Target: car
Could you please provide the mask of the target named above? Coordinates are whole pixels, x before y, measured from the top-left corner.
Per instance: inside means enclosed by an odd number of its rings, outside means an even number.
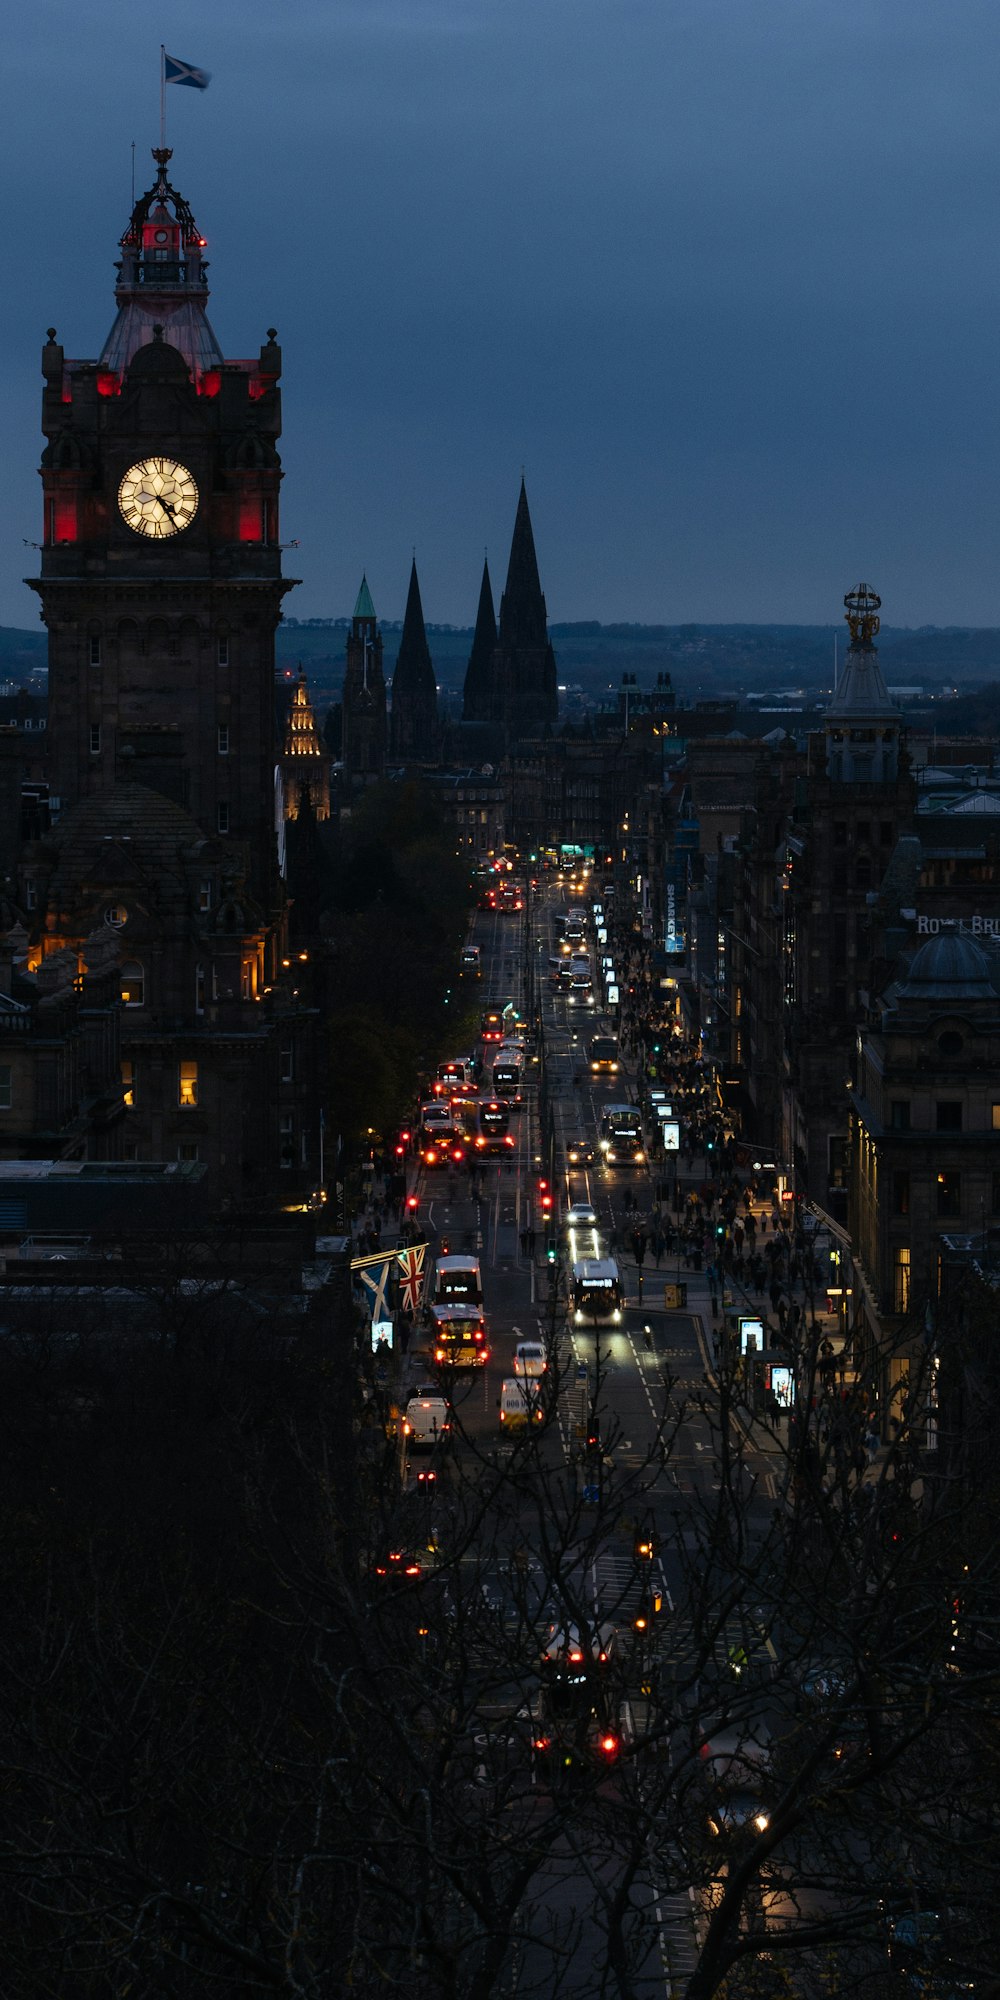
[[[567,1229],[582,1229],[595,1227],[598,1219],[596,1211],[591,1203],[583,1201],[577,1201],[570,1206],[566,1213],[565,1221]]]
[[[596,1159],[596,1148],[594,1142],[585,1138],[575,1138],[568,1141],[566,1145],[566,1157],[568,1165],[581,1166],[592,1166]]]
[[[545,1349],[541,1342],[523,1341],[516,1345],[514,1359],[514,1376],[529,1379],[537,1379],[544,1375],[547,1369],[547,1362]]]

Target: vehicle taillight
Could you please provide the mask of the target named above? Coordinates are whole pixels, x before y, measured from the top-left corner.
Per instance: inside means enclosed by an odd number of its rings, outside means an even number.
[[[601,1749],[604,1754],[609,1757],[613,1757],[617,1754],[619,1747],[619,1742],[617,1737],[612,1734],[608,1734],[601,1739]]]
[[[534,1751],[539,1752],[545,1751],[549,1748],[550,1740],[546,1736],[533,1739],[532,1747]]]

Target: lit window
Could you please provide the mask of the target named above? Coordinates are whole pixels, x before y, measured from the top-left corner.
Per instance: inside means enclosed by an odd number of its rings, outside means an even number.
[[[94,723],[90,725],[89,736],[90,751],[91,755],[96,755],[100,753],[101,749],[101,727],[100,723]]]
[[[198,1066],[196,1061],[183,1061],[179,1062],[179,1076],[178,1101],[180,1108],[196,1108],[198,1100]]]
[[[121,997],[123,1005],[127,1007],[143,1007],[145,1003],[145,978],[143,966],[137,961],[126,961],[121,968]]]
[[[0,1065],[0,1110],[6,1110],[12,1108],[12,1065]]]
[[[217,831],[221,834],[228,834],[230,825],[230,811],[228,802],[219,802],[217,809]]]
[[[229,726],[221,724],[218,727],[218,755],[225,756],[229,754],[230,740],[230,735]]]
[[[992,1116],[991,1121],[993,1130],[1000,1130],[1000,1103],[994,1102],[992,1105]]]
[[[126,1109],[134,1109],[136,1100],[136,1075],[134,1059],[122,1058],[121,1063],[121,1077],[123,1098]]]
[[[953,1170],[942,1170],[936,1174],[937,1202],[937,1213],[939,1217],[953,1219],[960,1216],[962,1211],[961,1192],[961,1174]]]
[[[893,1310],[897,1313],[905,1313],[909,1311],[910,1301],[910,1281],[911,1275],[909,1246],[897,1246],[894,1253],[894,1301]]]

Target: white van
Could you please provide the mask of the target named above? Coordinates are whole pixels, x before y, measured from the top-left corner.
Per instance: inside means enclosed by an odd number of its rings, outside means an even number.
[[[500,1423],[506,1429],[522,1428],[531,1423],[544,1421],[544,1411],[537,1381],[532,1379],[506,1378],[502,1381],[500,1401]]]
[[[403,1423],[403,1434],[410,1449],[430,1449],[449,1440],[451,1432],[450,1415],[447,1401],[436,1386],[431,1384],[413,1390],[407,1403]]]

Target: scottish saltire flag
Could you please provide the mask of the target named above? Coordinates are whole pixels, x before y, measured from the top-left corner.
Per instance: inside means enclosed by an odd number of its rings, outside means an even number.
[[[164,52],[164,82],[181,84],[201,90],[207,89],[210,81],[210,73],[174,58]]]
[[[351,1269],[355,1271],[368,1296],[365,1303],[370,1306],[372,1322],[392,1318],[392,1310],[387,1298],[390,1274],[395,1264],[395,1256],[391,1254],[387,1256],[370,1256],[366,1258],[352,1260]]]
[[[399,1270],[400,1301],[403,1308],[408,1308],[416,1315],[420,1302],[426,1245],[422,1243],[397,1252],[397,1262]]]

